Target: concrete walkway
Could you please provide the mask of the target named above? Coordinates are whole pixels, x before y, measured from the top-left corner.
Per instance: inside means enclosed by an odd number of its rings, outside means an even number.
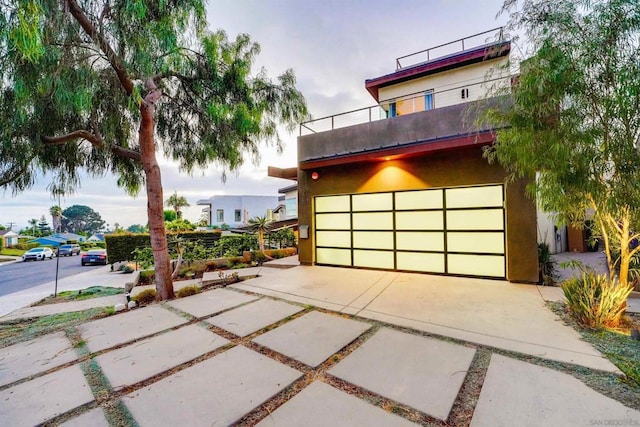
[[[44,423],[67,425],[124,425],[134,422],[141,426],[204,426],[233,424],[271,426],[309,425],[398,426],[423,425],[528,426],[594,425],[611,419],[640,423],[640,412],[594,391],[572,375],[570,365],[544,363],[532,364],[518,359],[516,354],[501,355],[469,343],[426,336],[418,330],[401,328],[388,324],[240,291],[220,288],[160,305],[153,305],[82,324],[70,335],[59,332],[0,349],[0,411],[3,425],[26,426]],[[379,277],[374,284],[394,287],[390,278]],[[358,278],[336,269],[354,287]],[[411,280],[403,276],[402,286],[410,286]],[[358,271],[373,279],[375,272]],[[480,321],[488,314],[481,312],[475,318]],[[300,267],[302,271],[330,274]],[[452,292],[456,292],[455,284],[447,284]],[[474,287],[488,284],[472,281]]]
[[[412,425],[532,426],[602,425],[614,421],[640,426],[640,412],[591,389],[581,381],[590,376],[616,375],[619,371],[546,308],[543,301],[563,299],[559,288],[512,284],[508,282],[365,270],[299,266],[287,259],[286,269],[263,267],[238,272],[250,280],[162,304],[136,309],[80,325],[74,331],[58,332],[0,349],[0,424],[16,426],[46,423],[82,426],[125,425],[133,421],[142,426],[257,424],[262,426],[327,425],[407,426]],[[0,317],[0,321],[113,304],[124,295],[25,309]],[[132,276],[96,269],[59,285],[61,289],[96,285],[123,286]],[[34,292],[16,295],[20,301],[42,295]],[[0,297],[0,307],[19,304]]]

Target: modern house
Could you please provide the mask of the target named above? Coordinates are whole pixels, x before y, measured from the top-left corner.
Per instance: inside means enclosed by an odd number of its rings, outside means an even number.
[[[87,239],[83,236],[78,234],[68,232],[65,232],[61,233],[56,233],[51,236],[52,237],[68,240],[66,241],[83,242]]]
[[[245,226],[251,218],[258,216],[266,216],[271,219],[273,215],[273,211],[278,205],[278,196],[225,195],[218,195],[210,198],[196,201],[198,205],[207,206],[202,210],[208,213],[209,220],[207,225],[221,227],[224,223],[232,228]]]
[[[18,239],[19,235],[16,233],[10,230],[0,230],[0,237],[1,243],[0,247],[8,247],[13,246],[18,244]]]
[[[494,129],[474,127],[475,119],[492,87],[513,84],[504,66],[509,58],[511,44],[497,29],[396,59],[396,71],[365,81],[365,88],[377,102],[376,106],[302,123],[298,143],[297,187],[299,231],[299,257],[300,263],[506,279],[518,282],[537,282],[536,204],[525,196],[525,181],[505,183],[506,172],[499,164],[487,162],[482,149],[495,141]],[[292,176],[281,169],[280,177]]]
[[[88,242],[105,242],[104,233],[97,233],[95,234],[94,234],[87,239]]]

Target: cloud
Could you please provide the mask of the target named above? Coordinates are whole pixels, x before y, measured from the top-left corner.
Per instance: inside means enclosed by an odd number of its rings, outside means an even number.
[[[272,77],[289,68],[294,68],[298,81],[298,87],[306,97],[312,116],[321,117],[369,106],[376,103],[364,88],[364,80],[395,71],[395,58],[410,53],[499,26],[494,18],[502,4],[502,0],[402,0],[395,2],[376,0],[278,0],[266,1],[244,0],[211,0],[206,8],[210,29],[224,28],[231,39],[239,33],[247,33],[261,45],[262,51],[256,59],[256,70],[263,66]],[[230,173],[226,182],[221,182],[222,169],[214,165],[191,176],[180,171],[173,162],[161,158],[165,198],[175,190],[186,197],[192,206],[185,209],[185,217],[195,220],[200,216],[201,206],[196,206],[196,201],[218,194],[277,194],[277,189],[289,185],[289,181],[266,177],[267,166],[291,167],[296,165],[296,136],[282,132],[284,150],[280,156],[273,147],[263,147],[260,165],[255,166],[248,160],[237,174]],[[117,187],[115,177],[106,176],[99,179],[84,178],[77,193],[62,200],[62,208],[75,204],[87,205],[94,209],[110,224],[130,225],[136,223],[146,223],[146,197],[144,192],[134,199]],[[45,188],[51,179],[45,176],[30,190],[15,197],[8,193],[0,194],[0,223],[16,222],[23,228],[29,219],[48,214],[49,207],[56,203]]]

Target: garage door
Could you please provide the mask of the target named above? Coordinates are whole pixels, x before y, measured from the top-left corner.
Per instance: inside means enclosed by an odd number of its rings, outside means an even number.
[[[316,264],[345,266],[472,276],[504,278],[506,274],[505,260],[504,202],[502,185],[447,188],[378,193],[319,196],[314,198],[315,222]]]

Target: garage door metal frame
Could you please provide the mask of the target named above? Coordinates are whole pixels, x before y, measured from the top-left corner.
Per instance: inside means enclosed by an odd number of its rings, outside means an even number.
[[[504,185],[500,183],[469,186],[442,187],[395,191],[343,194],[319,195],[314,198],[314,248],[317,265],[321,265],[398,271],[417,272],[468,277],[479,277],[497,279],[505,279],[507,270],[506,235],[506,223],[504,197]],[[498,252],[476,251],[463,251],[449,250],[449,234],[463,233],[471,235],[475,233],[502,233],[502,251]],[[481,207],[447,207],[447,190],[488,188],[499,187],[501,196],[500,203]],[[449,229],[447,222],[448,212],[499,211],[502,223],[502,229]],[[450,264],[450,257],[459,255],[464,256],[473,256],[502,257],[503,274],[499,276],[494,275],[468,274],[451,271]],[[443,250],[408,250],[398,249],[398,237],[400,233],[442,233]],[[398,229],[397,218],[399,212],[416,213],[442,212],[442,230],[427,230],[419,228],[411,229]],[[444,271],[430,271],[398,268],[398,255],[404,253],[443,255]],[[397,194],[405,194],[432,191],[440,191],[442,195],[441,207],[433,208],[409,209],[396,209]],[[376,249],[354,246],[354,233],[393,233],[393,246],[389,249]],[[390,213],[392,224],[391,229],[354,229],[354,214],[370,214],[373,213]],[[354,196],[381,195],[390,194],[391,200],[391,209],[379,210],[354,210]],[[357,251],[371,251],[371,253],[391,253],[393,257],[393,267],[357,266],[354,258]],[[328,263],[318,262],[318,249],[336,249],[350,252],[348,263]],[[348,208],[326,212],[318,212],[317,207],[320,198],[337,196],[348,198]],[[345,231],[349,233],[349,245],[334,246],[318,244],[318,232],[337,232],[344,236]],[[349,225],[336,228],[324,227],[318,229],[318,216],[324,214],[341,214],[349,216]]]

